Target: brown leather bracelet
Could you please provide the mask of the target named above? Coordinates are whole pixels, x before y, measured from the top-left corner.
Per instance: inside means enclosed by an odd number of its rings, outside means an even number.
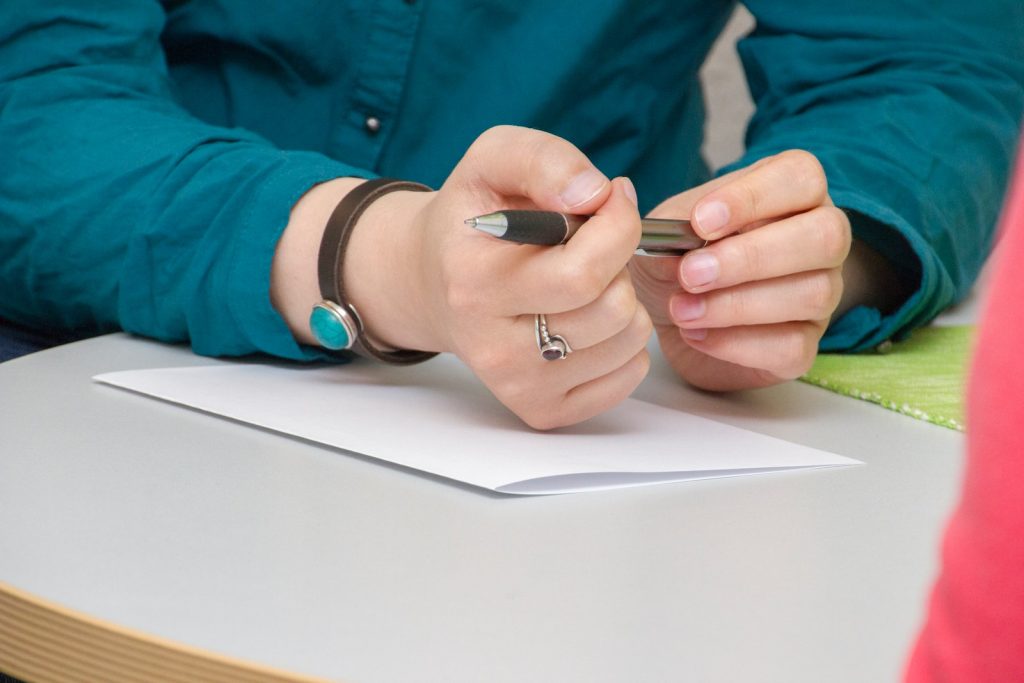
[[[349,349],[358,354],[392,364],[412,364],[431,359],[436,353],[405,349],[389,350],[380,348],[369,339],[358,312],[348,301],[343,284],[342,263],[347,245],[358,219],[373,202],[386,194],[396,191],[430,191],[429,187],[415,182],[378,178],[361,184],[347,194],[331,214],[323,235],[318,258],[318,277],[322,301],[315,306],[310,318],[310,327],[315,338],[326,348],[333,351]]]

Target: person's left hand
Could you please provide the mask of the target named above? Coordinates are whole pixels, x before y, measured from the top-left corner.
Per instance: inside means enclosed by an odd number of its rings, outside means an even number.
[[[729,390],[766,386],[802,376],[810,367],[817,353],[817,347],[843,291],[842,266],[851,246],[850,220],[830,200],[825,174],[818,160],[808,152],[791,149],[667,199],[650,213],[650,217],[691,218],[695,231],[710,243],[679,258],[634,257],[629,265],[635,289],[655,324],[661,348],[674,370],[689,383],[708,390]]]

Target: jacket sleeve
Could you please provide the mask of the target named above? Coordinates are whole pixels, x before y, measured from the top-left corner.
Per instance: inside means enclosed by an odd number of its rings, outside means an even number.
[[[275,247],[294,203],[314,184],[341,176],[372,177],[370,173],[314,153],[283,151],[249,131],[206,125],[176,104],[159,38],[166,15],[156,1],[122,0],[115,2],[9,2],[0,4],[0,293],[0,316],[31,326],[92,332],[119,328],[166,341],[190,341],[196,353],[231,356],[260,351],[292,359],[312,355],[299,346],[269,301],[270,268]]]
[[[747,154],[722,173],[792,147],[814,152],[825,168],[834,202],[849,212],[855,236],[887,256],[903,279],[913,286],[913,294],[891,316],[860,306],[833,324],[821,343],[822,350],[862,350],[921,326],[967,293],[988,254],[1024,105],[1024,4],[1016,0],[866,0],[835,7],[830,4],[752,0],[746,3],[758,21],[755,30],[737,45],[757,109],[747,130]]]

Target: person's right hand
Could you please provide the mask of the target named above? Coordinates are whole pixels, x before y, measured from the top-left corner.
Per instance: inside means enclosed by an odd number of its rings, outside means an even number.
[[[653,328],[649,316],[636,297],[626,267],[641,234],[634,189],[628,179],[607,180],[575,146],[560,138],[530,129],[504,126],[488,130],[477,139],[437,193],[396,192],[379,199],[356,228],[352,244],[369,244],[374,229],[388,247],[346,255],[345,273],[367,272],[369,263],[380,270],[379,286],[369,291],[346,274],[347,287],[373,338],[396,347],[455,353],[505,405],[533,428],[548,429],[580,422],[615,405],[628,396],[646,374],[650,362],[645,347]],[[466,219],[506,208],[531,208],[593,215],[564,246],[542,247],[504,242],[463,224]],[[544,361],[535,343],[534,315],[538,313],[546,314],[550,333],[562,335],[574,350],[564,360]],[[410,226],[401,217],[415,215]]]

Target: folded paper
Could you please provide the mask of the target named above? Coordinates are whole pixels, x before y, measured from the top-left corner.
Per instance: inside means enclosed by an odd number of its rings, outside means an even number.
[[[790,469],[860,464],[855,460],[633,399],[580,425],[542,433],[525,426],[481,386],[458,360],[444,356],[412,369],[355,363],[342,367],[312,367],[222,363],[211,366],[123,371],[96,376],[97,381],[286,434],[491,490],[511,494],[548,494],[586,491],[705,478],[744,475]]]

